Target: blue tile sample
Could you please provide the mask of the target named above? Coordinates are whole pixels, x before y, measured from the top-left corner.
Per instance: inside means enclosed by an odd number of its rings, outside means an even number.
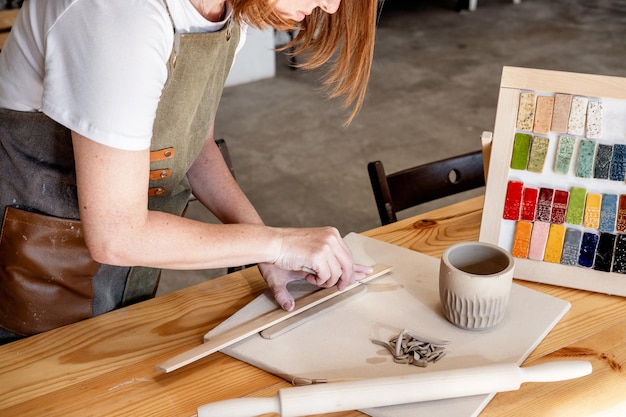
[[[611,166],[611,162],[613,158],[613,145],[599,144],[597,147],[596,156],[594,164],[594,171],[593,176],[597,179],[608,179],[609,177]]]
[[[599,236],[593,233],[588,232],[584,232],[582,237],[578,260],[578,265],[584,267],[589,268],[593,267]]]
[[[599,230],[602,232],[614,232],[615,230],[616,219],[617,205],[618,196],[614,194],[603,194],[601,208],[600,217],[600,221]]]
[[[626,144],[615,144],[613,147],[613,156],[611,164],[610,177],[611,181],[624,181],[626,178]]]

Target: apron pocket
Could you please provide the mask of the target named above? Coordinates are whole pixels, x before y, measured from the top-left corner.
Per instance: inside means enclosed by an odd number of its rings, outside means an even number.
[[[93,287],[92,278],[98,270],[99,264],[92,259],[85,244],[80,221],[63,219],[35,213],[7,206],[0,236],[0,327],[20,335],[27,336],[49,330],[87,318],[92,316]]]

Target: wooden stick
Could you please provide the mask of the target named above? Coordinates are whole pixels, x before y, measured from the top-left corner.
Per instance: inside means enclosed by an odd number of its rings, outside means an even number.
[[[250,336],[300,313],[339,295],[357,286],[370,281],[389,272],[392,267],[385,265],[376,265],[373,272],[362,280],[354,283],[340,292],[334,287],[323,289],[303,297],[297,301],[294,310],[289,312],[278,308],[227,331],[196,347],[195,347],[156,366],[162,372],[168,373],[225,348]]]

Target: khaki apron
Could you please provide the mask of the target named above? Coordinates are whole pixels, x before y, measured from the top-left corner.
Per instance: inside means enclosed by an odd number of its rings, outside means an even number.
[[[90,256],[84,242],[79,216],[71,135],[70,131],[43,114],[0,109],[0,201],[2,229],[0,237],[0,343],[17,335],[26,336],[49,330],[152,297],[158,284],[159,270],[141,267],[127,268],[96,263]],[[186,173],[200,151],[214,118],[239,38],[239,29],[230,20],[220,32],[180,34],[174,29],[175,44],[168,65],[169,75],[160,100],[154,124],[150,160],[149,208],[182,216],[191,192]]]

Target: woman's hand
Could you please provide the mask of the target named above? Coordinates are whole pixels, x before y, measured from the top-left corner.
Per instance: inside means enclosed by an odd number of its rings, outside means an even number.
[[[309,282],[315,284],[311,278],[311,274],[300,271],[290,271],[279,268],[273,264],[265,263],[257,265],[272,292],[275,300],[285,311],[292,311],[296,305],[292,295],[288,292],[287,285],[290,282],[305,279]],[[355,264],[355,269],[352,275],[356,281],[360,281],[373,271],[371,267]],[[338,290],[343,290],[348,284],[341,288],[338,283]],[[343,282],[341,279],[339,282]]]

